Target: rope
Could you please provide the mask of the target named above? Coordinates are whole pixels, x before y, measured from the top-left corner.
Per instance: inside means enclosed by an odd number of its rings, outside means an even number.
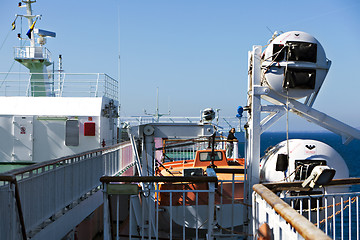
[[[9,30],[9,31],[6,36],[0,47],[0,52],[3,47],[9,35],[12,30]]]
[[[334,204],[322,207],[317,208],[307,209],[302,210],[302,212],[307,212],[320,210],[324,210],[324,209],[333,207],[334,205],[332,205]],[[353,199],[356,199],[356,196],[350,199],[353,202],[351,202],[352,204],[355,200]],[[341,205],[342,202],[338,202],[338,203],[335,204],[335,206],[337,206]],[[343,203],[345,203],[349,202],[349,200],[345,200],[344,202],[343,200]],[[296,210],[299,212],[300,212],[300,210]],[[345,206],[345,208],[343,210],[347,208]]]
[[[15,63],[17,61],[13,60],[13,62],[11,66],[10,67],[10,68],[2,81],[1,80],[0,87],[2,87],[2,86],[6,80]],[[23,47],[24,46],[26,42],[24,42],[21,47]]]
[[[321,224],[325,222],[325,221],[330,219],[342,212],[342,211],[346,209],[351,205],[349,204],[353,204],[356,200],[356,196],[352,198],[351,199],[351,203],[347,204],[344,208],[338,211],[334,214],[333,214],[325,219],[322,220],[318,223]],[[324,207],[320,207],[319,210],[321,210],[327,208],[333,207],[333,205],[331,205]],[[336,204],[334,205],[337,206],[341,204],[341,202],[340,202]],[[312,211],[318,209],[316,208],[312,209],[309,209]],[[350,201],[348,200],[347,200],[342,203],[346,203]],[[313,224],[316,226],[319,224],[317,223]]]
[[[289,152],[290,154],[289,147],[289,83],[290,82],[286,81],[286,75],[288,67],[288,57],[290,52],[290,48],[288,46],[288,51],[286,55],[286,63],[284,75],[284,79],[286,86],[285,85],[286,91],[286,137],[287,153],[287,157],[289,161]],[[286,171],[284,171],[285,180],[286,179],[287,179],[286,175]],[[284,46],[285,48],[285,45]]]
[[[269,85],[266,80],[265,75],[265,74],[267,71],[275,61],[275,60],[282,51],[286,46],[284,45],[280,50],[267,58],[262,61],[265,61],[273,57],[273,59],[270,64],[265,67],[261,67],[266,71],[263,71],[262,78],[262,83],[267,83],[267,85]]]
[[[161,166],[163,168],[170,174],[173,176],[174,176],[174,174],[162,164],[159,160],[155,159],[157,164]],[[164,155],[166,156],[165,153]]]
[[[280,181],[284,181],[288,179],[302,167],[300,164],[299,166],[297,166],[293,172],[288,176],[286,177],[282,180]]]

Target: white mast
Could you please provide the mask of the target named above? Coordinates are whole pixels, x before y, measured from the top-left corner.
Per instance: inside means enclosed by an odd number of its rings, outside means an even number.
[[[26,9],[27,15],[24,16],[28,19],[28,23],[29,29],[31,28],[34,22],[33,19],[34,16],[32,14],[32,9],[31,4],[36,2],[36,0],[30,1],[32,0],[24,1],[26,0],[21,1],[26,4]],[[35,47],[35,42],[34,31],[31,31],[31,35],[30,44],[31,47]]]
[[[21,0],[26,5],[20,5],[20,7],[26,7],[26,15],[16,15],[27,18],[28,20],[29,29],[26,35],[29,38],[30,46],[21,46],[15,48],[15,54],[14,59],[29,69],[31,75],[30,80],[29,87],[27,91],[27,95],[36,97],[41,96],[54,96],[52,89],[51,84],[48,78],[47,66],[52,64],[50,51],[43,46],[46,42],[46,37],[54,37],[57,35],[53,32],[47,31],[35,28],[36,21],[40,19],[41,15],[33,15],[32,8],[31,4],[36,2],[36,0]],[[35,32],[38,36],[38,42],[40,46],[37,46]]]

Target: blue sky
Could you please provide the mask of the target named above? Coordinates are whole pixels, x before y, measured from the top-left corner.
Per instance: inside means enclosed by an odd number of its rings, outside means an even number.
[[[173,116],[198,116],[201,109],[209,107],[221,109],[220,114],[224,116],[234,116],[238,105],[246,105],[247,77],[247,52],[255,45],[265,45],[272,35],[270,31],[287,31],[296,30],[308,32],[316,37],[321,43],[332,65],[327,78],[314,105],[315,108],[356,127],[360,126],[359,94],[360,86],[360,78],[358,66],[360,31],[360,2],[354,0],[332,1],[278,1],[192,0],[147,0],[72,1],[68,0],[54,1],[39,0],[33,6],[34,14],[42,14],[42,20],[38,22],[36,27],[57,32],[57,38],[48,40],[47,46],[56,60],[58,54],[62,54],[64,70],[69,73],[78,72],[104,72],[115,78],[119,75],[119,52],[121,57],[120,69],[122,116],[142,115],[145,108],[149,113],[155,111],[156,97],[156,87],[160,92],[160,110],[166,113],[169,105]],[[19,9],[15,0],[0,0],[0,44],[4,44],[0,51],[0,72],[7,72],[12,64],[13,46],[18,46],[19,42],[16,37],[19,27],[6,38],[16,13],[24,13],[24,9]],[[11,71],[27,71],[16,62]],[[291,119],[297,129],[301,121],[296,117]],[[27,30],[24,24],[24,35]]]

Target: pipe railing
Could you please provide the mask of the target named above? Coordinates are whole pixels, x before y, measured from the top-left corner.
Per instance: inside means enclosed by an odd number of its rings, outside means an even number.
[[[357,186],[353,185],[360,185],[360,178],[350,178],[346,179],[335,179],[323,186],[325,188],[319,189],[313,189],[301,187],[302,182],[270,183],[264,184],[267,188],[276,193],[284,191],[289,192],[291,194],[286,194],[281,198],[293,208],[326,234],[334,239],[353,239],[355,235],[357,240],[360,236],[360,223],[359,198],[360,194]],[[349,188],[351,184],[351,192]]]
[[[117,239],[121,236],[130,239],[136,238],[149,239],[162,239],[159,233],[161,228],[167,227],[167,232],[169,239],[173,239],[175,236],[173,225],[177,218],[180,210],[181,212],[183,239],[189,239],[186,236],[185,222],[190,220],[184,217],[194,213],[186,209],[188,202],[188,194],[195,194],[194,206],[195,214],[193,221],[195,225],[196,239],[198,239],[200,229],[207,231],[208,239],[212,239],[213,224],[214,218],[215,185],[218,180],[216,176],[106,176],[99,178],[104,186],[104,240],[112,239],[111,235]],[[130,195],[129,216],[129,230],[128,235],[124,235],[120,234],[119,229],[119,197],[120,194]],[[160,188],[160,184],[179,184],[208,184],[208,189],[164,189]],[[169,225],[160,224],[160,219],[165,218],[158,215],[160,212],[164,212],[164,206],[169,214],[166,218]],[[115,211],[111,208],[109,196],[116,196],[116,207]],[[115,231],[110,223],[114,221],[111,216],[111,212],[117,213],[116,220],[116,229]],[[139,226],[141,236],[135,235],[134,228],[135,224]],[[200,211],[200,202],[206,200],[208,204]],[[143,182],[145,186],[143,190],[136,184]],[[204,223],[200,223],[204,217],[208,219]],[[133,183],[131,188],[128,183]],[[202,218],[198,219],[201,214]],[[182,208],[177,210],[174,208]],[[113,189],[120,188],[117,190]]]
[[[85,198],[99,190],[101,185],[99,178],[104,175],[112,175],[130,170],[133,162],[133,157],[130,143],[126,142],[111,147],[103,148],[53,160],[36,164],[7,172],[6,175],[0,175],[0,186],[1,201],[11,202],[16,199],[18,206],[11,209],[6,209],[6,204],[1,205],[1,212],[11,215],[16,215],[16,218],[9,219],[5,219],[0,222],[0,239],[9,239],[6,237],[10,225],[14,228],[19,225],[19,221],[22,229],[26,229],[26,236],[33,236],[36,232],[37,227],[50,218],[53,218],[56,214],[79,204],[83,198]],[[14,179],[11,181],[3,181],[8,178]],[[15,189],[10,185],[15,184]],[[25,223],[20,223],[22,218]]]
[[[66,73],[62,72],[44,73],[32,73],[12,72],[10,73],[0,72],[0,96],[31,96],[30,91],[33,86],[46,86],[52,91],[50,96],[61,97],[100,97],[104,96],[118,101],[118,81],[103,73]],[[36,89],[32,88],[32,94],[37,95],[45,93],[43,89]]]
[[[315,239],[329,239],[328,234],[337,239],[345,239],[350,238],[354,235],[359,235],[360,229],[359,214],[359,205],[358,201],[360,193],[354,192],[352,193],[343,188],[345,193],[327,193],[327,189],[337,186],[360,185],[360,178],[349,178],[347,179],[335,179],[323,186],[325,190],[325,194],[309,191],[313,189],[306,187],[302,187],[302,181],[296,182],[257,184],[253,187],[254,192],[253,211],[254,220],[253,225],[253,231],[257,231],[262,222],[271,223],[274,231],[277,231],[278,236],[280,231],[283,234],[296,234],[291,236],[295,238]],[[275,194],[283,191],[302,193],[295,196],[287,195],[281,199]],[[278,214],[282,220],[269,220],[270,218],[277,217]],[[295,231],[295,232],[289,227],[290,225]],[[324,231],[319,230],[320,226]],[[281,222],[290,224],[281,224]],[[308,194],[303,193],[308,191]]]
[[[3,221],[12,223],[12,225],[16,224],[16,216],[17,216],[20,223],[21,239],[26,240],[27,238],[26,230],[25,226],[24,219],[18,187],[17,181],[15,175],[10,175],[4,174],[0,176],[0,181],[6,184],[9,188],[0,188],[0,200],[1,206],[6,206],[6,208],[2,207],[0,209],[0,213]],[[0,229],[1,235],[3,239],[16,239],[20,238],[18,228],[11,228],[9,232],[9,226],[5,226],[1,224]],[[15,205],[13,199],[10,195],[14,195],[15,201]],[[16,204],[17,211],[14,210]],[[8,211],[9,209],[14,211]],[[15,216],[10,216],[14,214]]]
[[[303,239],[301,238],[312,240],[331,239],[322,231],[291,207],[265,186],[261,184],[255,184],[253,187],[253,233],[257,233],[262,223],[265,223],[269,225],[270,229],[273,229],[275,239]]]
[[[111,239],[111,236],[116,239],[120,237],[150,239],[162,239],[161,237],[168,239],[203,239],[206,233],[207,239],[234,239],[248,235],[238,229],[243,223],[243,213],[246,206],[243,200],[242,190],[245,181],[236,179],[244,173],[243,169],[232,169],[216,168],[207,170],[209,176],[104,176],[99,179],[104,185],[104,225],[104,239]],[[120,226],[122,221],[119,219],[119,215],[126,216],[129,230],[124,232],[124,225]],[[227,180],[219,180],[214,173],[233,175]],[[129,202],[129,207],[120,207]],[[127,201],[121,196],[129,196]],[[136,225],[138,230],[136,235]]]

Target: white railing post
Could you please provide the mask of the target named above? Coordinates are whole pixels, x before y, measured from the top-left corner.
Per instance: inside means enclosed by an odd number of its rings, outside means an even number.
[[[208,225],[207,238],[208,240],[212,240],[213,238],[213,225],[214,219],[215,201],[215,182],[210,182],[209,184],[208,203],[209,212],[208,213]],[[206,173],[207,171],[207,176],[215,176],[216,178],[216,174],[213,168],[207,168]]]
[[[235,159],[239,157],[238,154],[238,142],[234,141],[233,144],[233,158],[235,162]]]
[[[98,72],[97,76],[96,85],[95,93],[95,97],[98,97],[98,91],[99,81],[100,75]],[[103,80],[105,81],[104,84],[105,84],[104,91],[106,94],[106,79]]]
[[[61,73],[59,74],[63,77],[61,77],[60,87],[59,91],[60,89],[59,96],[60,97],[62,97],[64,88],[65,81],[66,75],[65,73]]]
[[[213,238],[213,227],[214,219],[215,201],[215,184],[216,183],[213,182],[209,183],[209,197],[208,204],[209,210],[208,217],[208,225],[207,238],[208,240],[212,240]]]

